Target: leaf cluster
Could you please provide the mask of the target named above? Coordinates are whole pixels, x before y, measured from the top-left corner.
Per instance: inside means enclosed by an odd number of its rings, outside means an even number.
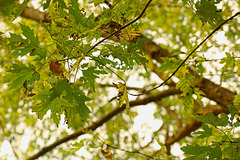
[[[209,114],[205,116],[201,116],[201,115],[196,116],[197,119],[205,124],[202,127],[202,131],[200,131],[194,132],[194,135],[197,135],[196,140],[200,141],[195,144],[193,144],[181,147],[185,154],[191,155],[188,157],[184,159],[190,160],[188,159],[239,159],[240,155],[238,149],[240,145],[239,138],[232,137],[231,133],[234,129],[235,127],[239,127],[240,123],[237,121],[235,121],[235,118],[238,113],[238,111],[234,108],[232,104],[231,104],[227,106],[230,113],[230,117],[224,113],[220,114],[217,116],[213,115],[213,113],[209,113]],[[224,129],[225,127],[229,127],[229,129]]]
[[[92,99],[85,96],[85,94],[74,86],[69,84],[66,79],[62,79],[64,80],[58,80],[57,82],[53,83],[45,83],[44,88],[41,89],[34,98],[35,98],[36,102],[35,100],[36,105],[34,106],[33,107],[33,111],[38,113],[39,118],[42,119],[49,109],[51,112],[51,118],[53,119],[54,123],[58,125],[61,119],[61,114],[64,114],[66,122],[69,126],[77,129],[78,128],[86,121],[89,116],[90,111],[88,107],[86,106],[85,102],[86,102]]]

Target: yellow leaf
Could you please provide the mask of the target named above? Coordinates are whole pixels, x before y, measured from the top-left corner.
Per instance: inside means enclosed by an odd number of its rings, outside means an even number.
[[[126,84],[120,82],[117,84],[113,84],[116,85],[118,88],[119,93],[120,97],[119,102],[119,107],[122,107],[124,100],[126,104],[126,109],[129,110],[130,108],[128,97],[126,88]]]
[[[108,146],[108,144],[106,143],[102,143],[101,146],[101,151],[103,155],[104,156],[109,159],[112,159],[113,154],[111,153],[110,152]]]
[[[118,87],[118,92],[119,90],[118,96],[120,97],[119,102],[119,107],[123,107],[122,106],[125,101],[126,106],[126,110],[129,114],[130,119],[133,124],[132,118],[131,120],[130,110],[130,106],[127,92],[126,85],[126,84],[120,82],[117,84],[112,83]]]
[[[240,60],[236,61],[236,66],[238,67],[237,70],[237,75],[240,76]]]

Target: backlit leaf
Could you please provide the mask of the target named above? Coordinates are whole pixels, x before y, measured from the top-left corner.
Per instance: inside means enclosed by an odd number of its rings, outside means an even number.
[[[35,80],[39,80],[39,73],[36,72],[36,68],[33,65],[29,64],[29,66],[27,66],[23,64],[13,64],[7,72],[9,73],[5,76],[3,81],[6,82],[10,82],[9,85],[9,89],[13,89],[17,88],[22,87],[24,82],[27,81],[31,83]]]

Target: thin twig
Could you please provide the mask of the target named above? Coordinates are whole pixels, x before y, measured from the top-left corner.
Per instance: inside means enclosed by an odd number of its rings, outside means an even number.
[[[170,76],[163,82],[159,85],[143,93],[137,94],[133,94],[128,92],[128,94],[134,96],[138,96],[143,95],[152,91],[164,85],[167,81],[171,79],[183,65],[194,52],[204,43],[217,31],[224,25],[231,20],[240,14],[240,12],[237,12],[236,14],[226,20],[222,23],[207,36],[198,46],[193,49],[193,51],[191,51],[191,52],[183,61]]]
[[[85,54],[84,52],[84,55],[87,56],[87,54],[91,52],[93,49],[106,40],[120,32],[122,30],[126,28],[134,23],[142,17],[148,7],[152,0],[149,0],[139,16],[137,17],[133,20],[125,25],[121,27],[117,30],[101,40],[87,50]],[[108,67],[104,65],[105,67],[111,71],[125,83],[127,82],[117,74],[114,72]],[[79,58],[83,55],[79,55],[81,56],[75,56],[64,59],[65,60]]]
[[[137,87],[126,86],[127,89],[132,90],[143,91],[145,87],[141,88]],[[108,84],[97,84],[100,85],[102,87],[112,87],[117,88],[117,86],[116,85]]]
[[[136,150],[137,151],[131,151],[120,148],[118,148],[114,146],[107,144],[108,146],[114,149],[120,150],[126,152],[135,154],[133,153],[136,153],[149,158],[153,158],[153,157],[140,152]]]
[[[148,2],[142,11],[140,15],[130,22],[125,25],[121,27],[117,30],[101,40],[87,50],[85,54],[86,55],[93,50],[93,49],[106,40],[120,32],[122,30],[126,28],[134,23],[142,17],[148,7],[152,0],[149,0]],[[67,58],[69,59],[78,58],[82,56],[76,56],[74,57]]]
[[[97,46],[106,40],[120,32],[122,30],[126,28],[134,23],[142,17],[148,7],[152,0],[149,0],[148,2],[142,11],[140,15],[133,20],[127,24],[123,26],[116,31],[112,33],[97,43],[91,47],[89,49],[86,53],[86,55],[91,51]],[[78,58],[77,56],[76,58]]]
[[[193,63],[206,62],[218,61],[222,60],[222,58],[216,59],[207,59],[205,58],[201,60],[196,60],[198,59],[194,60],[189,60],[188,63]],[[232,57],[232,59],[239,59],[240,57]],[[223,58],[225,58],[224,56]]]
[[[135,154],[139,154],[143,156],[145,156],[149,158],[153,158],[153,157],[140,152],[138,150],[132,151],[127,150],[120,148],[116,147],[106,143],[98,137],[98,138],[101,142],[102,143],[106,144],[107,146],[117,150],[120,150],[126,152]]]

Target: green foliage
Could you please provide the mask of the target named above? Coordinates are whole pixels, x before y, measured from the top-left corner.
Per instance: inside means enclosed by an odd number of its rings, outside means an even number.
[[[237,110],[239,110],[240,108],[240,95],[236,95],[234,99],[233,103]]]
[[[85,82],[85,83],[89,82],[94,92],[95,92],[95,87],[94,83],[96,78],[100,78],[97,76],[101,74],[106,74],[106,72],[104,71],[99,70],[95,70],[95,67],[89,67],[88,69],[84,70],[82,70],[83,76],[84,77],[82,77],[78,80]]]
[[[44,2],[43,5],[43,9],[45,10],[49,7],[51,0],[46,0],[45,4]]]
[[[203,146],[197,145],[191,146],[187,145],[189,146],[185,146],[181,148],[186,154],[188,154],[193,155],[187,158],[185,158],[185,160],[189,160],[202,159],[221,159],[222,155],[221,150],[219,145],[211,146]]]
[[[23,56],[30,53],[31,56],[39,55],[39,58],[35,60],[41,59],[45,58],[46,54],[46,51],[42,49],[39,45],[40,42],[39,41],[38,37],[34,35],[34,31],[29,28],[29,27],[22,24],[20,24],[21,28],[22,32],[23,31],[22,35],[23,34],[25,38],[22,38],[22,36],[15,34],[10,33],[11,37],[8,39],[10,43],[8,45],[12,47],[10,48],[14,51],[11,54],[14,56]]]
[[[24,82],[28,84],[32,84],[34,81],[35,80],[39,80],[40,76],[40,75],[37,71],[36,73],[36,69],[34,65],[30,64],[27,66],[23,64],[13,64],[7,71],[8,73],[3,80],[3,82],[10,82],[9,85],[9,89],[14,89],[18,88],[23,87]]]
[[[58,125],[59,123],[61,114],[65,114],[66,120],[69,126],[73,127],[74,128],[79,128],[82,123],[86,121],[89,116],[90,111],[88,107],[86,106],[85,102],[91,100],[91,99],[85,96],[85,94],[74,86],[68,84],[67,80],[63,79],[65,80],[59,80],[55,83],[50,84],[48,83],[45,84],[43,89],[40,90],[34,98],[36,99],[36,106],[33,107],[33,111],[38,113],[39,118],[42,119],[45,114],[46,114],[48,110],[51,110],[51,118],[53,119],[54,123]]]
[[[225,64],[224,65],[221,70],[221,76],[220,83],[221,85],[223,81],[224,82],[230,78],[232,77],[230,76],[225,76],[230,73],[231,73],[232,70],[235,66],[236,61],[234,57],[234,54],[233,53],[231,54],[227,52],[225,53],[226,55],[226,57],[222,58],[220,62],[221,64]]]
[[[172,58],[162,58],[163,62],[164,61],[161,65],[157,70],[160,72],[167,72],[167,71],[171,73],[180,65],[182,61],[178,59]]]
[[[95,7],[96,6],[104,2],[104,0],[94,0],[90,1],[90,3],[94,3]]]
[[[209,113],[208,115],[204,116],[196,116],[198,120],[199,120],[205,124],[201,127],[204,130],[195,132],[194,135],[199,135],[195,138],[198,139],[200,143],[198,144],[189,145],[182,147],[181,148],[182,152],[183,150],[185,154],[191,155],[190,157],[186,158],[187,160],[192,159],[238,159],[240,156],[238,149],[240,145],[239,140],[239,138],[231,137],[231,130],[232,130],[236,127],[240,126],[239,122],[234,121],[234,117],[237,113],[237,110],[234,108],[232,104],[228,105],[228,107],[230,114],[230,118],[224,113],[217,115],[219,116],[214,116],[213,113]],[[227,126],[231,127],[229,128],[231,129],[225,130],[219,127],[225,127]]]
[[[30,0],[24,0],[24,2],[20,5],[16,11],[15,16],[14,14],[15,18],[14,19],[18,17],[23,11],[25,7],[26,7]]]
[[[203,77],[203,73],[205,72],[205,69],[202,65],[202,63],[199,63],[197,66],[197,71],[200,75],[200,76],[201,81]]]
[[[80,159],[87,159],[77,154],[80,149],[84,149],[94,159],[144,159],[148,158],[171,159],[179,158],[169,154],[172,146],[165,146],[168,140],[176,140],[180,145],[185,144],[182,149],[185,153],[186,159],[240,159],[239,153],[240,143],[238,136],[240,100],[239,89],[240,64],[239,57],[239,21],[234,17],[223,30],[229,45],[222,44],[213,38],[209,38],[206,44],[201,46],[183,65],[179,66],[192,49],[205,37],[209,35],[214,27],[233,14],[233,11],[240,3],[234,1],[210,0],[180,0],[153,1],[141,18],[126,28],[119,30],[123,26],[139,16],[148,0],[107,0],[38,0],[39,7],[32,1],[2,0],[0,5],[1,19],[0,46],[0,128],[1,140],[9,142],[17,159],[23,159],[43,148],[42,144],[50,144],[55,139],[60,139],[64,136],[82,131],[85,135],[64,145],[56,151],[50,152],[42,159],[70,159],[74,156]],[[155,120],[160,120],[164,125],[157,130],[154,126],[147,124],[148,119],[138,126],[138,119],[148,115],[147,110],[156,104],[155,110],[151,112]],[[219,98],[217,94],[213,96],[211,91],[220,90],[222,84],[233,95]],[[151,92],[146,92],[168,78],[179,67],[178,71],[167,83]],[[210,48],[216,51],[215,47],[221,52],[227,54],[223,59],[213,59],[215,53],[210,52]],[[31,137],[27,150],[19,149],[19,145],[25,137]],[[197,120],[204,124],[195,132],[194,126],[186,129],[186,125],[191,124]],[[142,82],[143,86],[129,86],[133,77]],[[228,106],[214,106],[207,110],[213,100],[218,104],[229,104]],[[102,41],[105,37],[118,30],[120,31],[106,40]],[[121,108],[125,103],[127,112],[119,112]],[[23,17],[18,18],[27,5],[28,7]],[[130,96],[129,93],[136,94],[145,94],[138,97]],[[30,18],[41,18],[45,21],[34,21]],[[146,106],[143,114],[137,111]],[[150,134],[153,134],[152,141],[148,143]],[[180,135],[181,140],[175,138],[175,134]],[[220,85],[214,80],[220,78]],[[30,12],[32,6],[37,10]],[[221,107],[225,107],[225,110],[217,110]],[[212,85],[209,89],[204,85]],[[203,114],[195,115],[203,110]],[[191,133],[190,139],[185,137]],[[165,143],[161,136],[165,135]],[[208,79],[215,84],[208,83]],[[149,101],[154,103],[148,106]],[[26,133],[29,129],[32,133]]]
[[[212,136],[213,132],[211,131],[214,130],[207,125],[203,125],[202,127],[203,131],[198,131],[193,134],[195,134],[200,135],[196,138],[207,138],[211,136]]]
[[[72,153],[73,152],[74,153],[84,146],[84,142],[82,141],[78,142],[76,142],[72,144],[72,148],[70,149]]]
[[[12,7],[16,4],[18,0],[1,0],[1,2],[0,11],[3,15],[8,16],[12,13]]]
[[[198,2],[195,5],[195,6],[197,10],[196,12],[200,19],[203,23],[208,23],[212,25],[216,24],[217,23],[222,22],[223,20],[221,13],[221,10],[217,10],[217,8],[215,4],[220,2],[209,1],[207,0],[202,0]]]
[[[198,119],[199,120],[207,124],[210,124],[218,126],[224,126],[228,125],[229,121],[228,120],[228,116],[225,114],[223,114],[219,117],[214,116],[213,113],[210,113],[206,116],[199,116]]]
[[[120,60],[120,65],[116,65],[117,69],[125,70],[129,70],[133,69],[133,66],[137,64],[138,65],[143,65],[146,69],[146,60],[144,52],[142,50],[144,41],[145,42],[147,42],[146,39],[137,39],[139,40],[135,43],[132,43],[125,40],[123,40],[121,41],[121,45],[116,46],[116,45],[109,44],[105,45],[106,49],[105,47],[102,51],[101,49],[101,54],[103,54],[103,55],[107,53],[107,57],[108,56],[112,55],[114,59],[116,59]],[[113,64],[115,62],[110,62],[110,64]],[[128,57],[130,58],[125,58]]]

